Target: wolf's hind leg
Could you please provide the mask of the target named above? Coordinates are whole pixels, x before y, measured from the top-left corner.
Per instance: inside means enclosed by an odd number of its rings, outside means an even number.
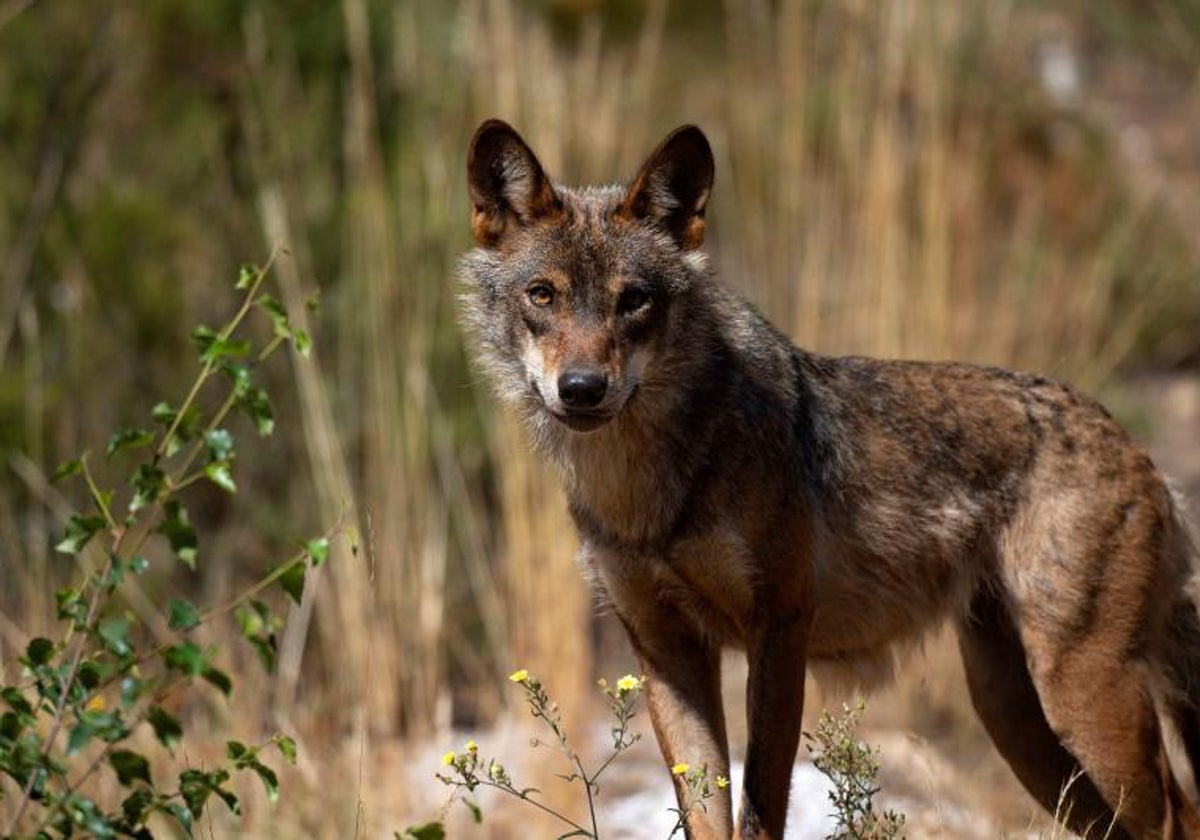
[[[1025,652],[1004,604],[993,594],[982,590],[973,600],[969,614],[958,622],[958,639],[973,705],[997,748],[1020,781],[1049,814],[1057,814],[1073,831],[1084,837],[1128,838],[1128,834],[1116,823],[1112,812],[1073,755],[1064,748],[1046,720],[1026,664]]]
[[[1109,805],[1117,810],[1120,823],[1136,838],[1200,838],[1200,817],[1183,794],[1171,770],[1155,705],[1148,664],[1127,653],[1137,645],[1117,620],[1109,623],[1105,632],[1076,637],[1054,625],[1030,620],[1023,626],[1025,647],[1038,652],[1030,671],[1048,722],[1065,746],[1076,756]]]

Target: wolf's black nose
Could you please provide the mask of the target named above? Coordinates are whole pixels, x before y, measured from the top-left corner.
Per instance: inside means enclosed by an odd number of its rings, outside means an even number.
[[[596,407],[603,399],[607,389],[607,383],[605,375],[601,371],[582,369],[564,371],[559,377],[557,384],[560,399],[565,406],[571,409],[587,409]]]

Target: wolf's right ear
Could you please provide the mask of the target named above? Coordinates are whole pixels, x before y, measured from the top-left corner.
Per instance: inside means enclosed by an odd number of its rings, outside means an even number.
[[[630,187],[620,211],[628,217],[647,220],[665,230],[683,250],[691,250],[701,247],[705,232],[705,210],[714,180],[714,163],[711,148],[703,132],[695,125],[685,125],[672,132],[649,157]]]
[[[469,192],[472,205],[472,230],[477,244],[486,247],[495,247],[513,224],[523,226],[561,211],[562,203],[531,149],[511,126],[499,119],[490,119],[481,124],[474,135],[468,157]]]

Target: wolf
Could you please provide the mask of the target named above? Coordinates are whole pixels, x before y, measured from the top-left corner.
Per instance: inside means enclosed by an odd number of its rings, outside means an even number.
[[[691,838],[782,838],[801,724],[806,668],[852,680],[886,676],[897,653],[944,620],[954,623],[974,707],[999,752],[1035,799],[1083,837],[1200,838],[1192,770],[1200,759],[1200,619],[1193,587],[1195,548],[1170,490],[1143,449],[1097,402],[1066,385],[1032,374],[976,365],[824,356],[798,348],[747,302],[718,283],[702,249],[715,165],[707,138],[696,126],[683,126],[664,139],[628,185],[572,188],[553,183],[528,145],[510,125],[489,119],[473,135],[467,163],[474,248],[462,259],[463,323],[500,397],[525,420],[532,442],[560,472],[588,577],[622,622],[645,671],[650,718],[665,762],[705,766],[711,779],[730,771],[719,675],[721,648],[738,647],[748,656],[748,745],[736,824],[728,789],[686,816]]]

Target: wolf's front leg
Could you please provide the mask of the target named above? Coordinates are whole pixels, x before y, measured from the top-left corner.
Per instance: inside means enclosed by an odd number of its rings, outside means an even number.
[[[729,777],[728,746],[720,688],[720,656],[718,648],[691,627],[685,617],[672,611],[664,611],[642,621],[623,619],[649,681],[646,688],[648,705],[659,746],[668,767],[683,763],[705,768],[714,796],[700,805],[689,792],[681,775],[672,775],[680,808],[686,812],[687,835],[694,840],[726,840],[733,833],[730,789],[714,785],[717,777]]]
[[[793,618],[768,624],[749,650],[750,668],[747,696],[749,735],[741,806],[735,838],[741,840],[783,840],[791,776],[800,734],[804,692],[805,663],[808,623],[806,619]]]

